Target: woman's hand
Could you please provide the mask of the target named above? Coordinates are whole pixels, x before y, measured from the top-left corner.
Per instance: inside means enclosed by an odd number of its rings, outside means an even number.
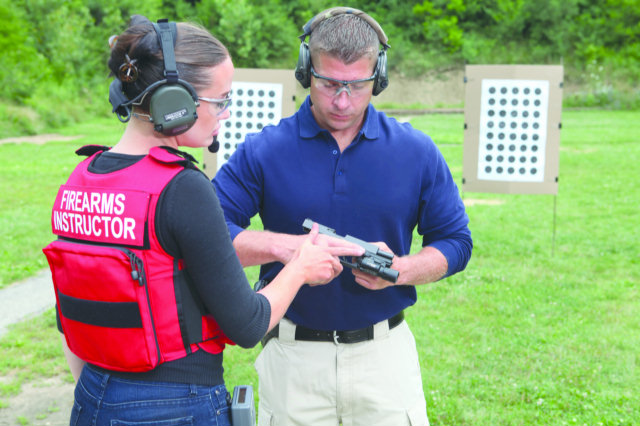
[[[329,282],[342,272],[343,268],[338,257],[345,256],[361,256],[364,252],[364,248],[356,244],[339,239],[318,235],[318,224],[314,223],[307,237],[294,254],[290,262],[291,266],[300,270],[303,274],[305,278],[305,283],[312,285],[321,285]]]

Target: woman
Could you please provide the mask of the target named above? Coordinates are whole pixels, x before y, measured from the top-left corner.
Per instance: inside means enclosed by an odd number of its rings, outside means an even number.
[[[70,424],[110,425],[115,424],[230,425],[229,396],[223,381],[222,352],[226,343],[233,342],[243,347],[253,347],[281,318],[302,284],[320,285],[330,282],[342,269],[337,256],[361,256],[362,248],[318,235],[316,226],[272,283],[255,294],[250,287],[233,248],[219,203],[210,181],[189,161],[190,156],[177,150],[181,147],[207,147],[219,132],[221,120],[227,119],[234,67],[225,47],[205,30],[192,24],[152,23],[142,16],[134,16],[128,29],[113,42],[108,66],[116,79],[109,96],[119,117],[131,118],[120,140],[112,147],[82,148],[78,154],[89,154],[60,189],[53,208],[52,226],[59,238],[44,249],[49,261],[56,290],[59,322],[66,356],[77,383]],[[175,100],[177,109],[170,111]]]

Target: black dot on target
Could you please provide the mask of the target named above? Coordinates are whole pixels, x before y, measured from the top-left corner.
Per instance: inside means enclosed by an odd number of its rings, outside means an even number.
[[[252,118],[253,116],[253,112],[249,111],[248,113],[247,111],[247,116],[248,118]]]
[[[538,151],[538,147],[537,145],[533,145],[531,148],[531,149],[533,152],[537,152]]]
[[[489,128],[493,128],[494,127],[494,123],[493,121],[489,121],[487,124],[487,125]]]
[[[524,94],[527,95],[530,93],[530,89],[529,88],[525,88],[524,90]]]
[[[515,170],[513,167],[509,167],[508,169],[508,173],[511,174],[512,174],[516,171]]]
[[[228,160],[230,158],[230,154],[228,153],[227,152],[224,156],[225,160]]]
[[[536,88],[535,90],[535,94],[537,95],[540,95],[542,93],[540,88]]]
[[[253,101],[249,100],[247,103],[247,107],[253,107],[254,105]]]
[[[526,158],[525,156],[521,156],[519,159],[519,160],[521,163],[525,163],[526,162]]]
[[[513,156],[509,156],[508,159],[509,163],[514,163],[515,161],[515,157]]]
[[[510,145],[509,146],[509,151],[512,152],[516,151],[516,146],[512,144]]]
[[[505,134],[503,133],[499,133],[498,137],[501,141],[502,140],[505,138]]]
[[[225,138],[228,139],[232,138],[231,137],[231,133],[230,132],[226,132],[225,134]]]
[[[525,152],[527,149],[526,144],[525,146],[524,144],[520,146],[520,150],[523,152]]]
[[[513,130],[514,129],[517,127],[517,123],[515,122],[511,122],[510,126]]]
[[[520,174],[523,175],[526,173],[526,169],[524,168],[520,168],[519,171]]]
[[[242,96],[244,92],[242,91],[244,90],[240,89],[237,91],[237,95],[240,96]]]
[[[490,143],[486,145],[487,150],[489,150],[489,151],[493,149],[493,144]]]
[[[517,118],[517,112],[518,111],[514,110],[511,112],[511,116],[515,118],[516,116]]]
[[[498,174],[499,174],[503,173],[504,169],[503,168],[499,166],[496,170]]]
[[[226,127],[231,127],[232,125],[233,124],[229,121],[226,121],[225,124]]]
[[[260,108],[264,107],[264,103],[263,101],[259,101],[257,105],[258,105],[259,109]]]
[[[517,134],[513,133],[510,134],[510,139],[512,140],[516,140],[517,138]]]
[[[257,115],[258,118],[263,118],[264,114],[263,112],[258,112]]]
[[[497,162],[502,163],[504,161],[504,157],[501,155],[500,155],[496,158]]]
[[[269,102],[268,105],[269,108],[273,108],[275,107],[275,103],[273,102]]]
[[[532,126],[534,129],[538,129],[540,127],[539,123],[535,122],[535,124],[534,122]]]
[[[225,148],[226,149],[231,149],[231,144],[227,142],[227,144],[226,142],[224,146]]]
[[[538,134],[534,134],[533,136],[532,134],[532,138],[534,141],[538,141],[539,140],[539,136]]]
[[[503,121],[502,120],[499,124],[499,128],[504,128],[506,127],[506,123]]]
[[[254,125],[250,122],[249,121],[246,125],[247,129],[251,129],[253,126]]]
[[[500,105],[504,105],[503,106],[507,104],[507,100],[503,98],[500,101]]]
[[[533,164],[537,163],[537,156],[536,158],[535,156],[531,158],[531,163],[535,163]]]
[[[237,139],[241,139],[242,136],[241,133],[237,132],[236,134],[235,132],[235,138]]]
[[[535,111],[533,115],[535,118],[539,118],[540,117],[540,113],[537,111]]]
[[[503,144],[499,144],[497,148],[498,148],[498,151],[502,151],[504,150],[504,146]]]
[[[489,116],[491,117],[495,115],[495,111],[493,110],[489,110],[488,113]]]
[[[507,93],[507,89],[506,87],[502,87],[500,91],[502,94],[506,94]]]
[[[243,105],[243,101],[241,100],[239,100],[235,102],[236,106],[241,107]]]
[[[541,105],[541,104],[540,100],[537,100],[537,98],[534,102],[534,104],[536,107]]]
[[[517,106],[518,105],[518,101],[517,99],[513,99],[511,103],[513,106]]]
[[[269,120],[270,119],[274,119],[275,116],[274,113],[270,112],[268,115]]]
[[[251,89],[249,89],[247,93],[248,96],[254,96],[254,91]]]
[[[493,159],[494,158],[490,155],[487,155],[485,158],[485,159],[487,162],[491,162]]]
[[[526,141],[528,138],[527,134],[523,133],[521,136],[521,140]]]
[[[236,123],[236,128],[241,128],[242,124],[241,122],[236,122],[235,125]]]
[[[525,129],[529,128],[528,127],[528,123],[524,122],[522,124],[522,128]]]
[[[524,106],[528,106],[530,102],[528,101],[530,100],[525,99],[524,101],[523,99],[523,104]]]
[[[259,90],[258,94],[260,97],[264,96],[264,92],[263,90]]]
[[[242,117],[242,111],[237,111],[236,114],[237,117]]]
[[[527,111],[523,111],[522,115],[525,119],[526,118],[529,116],[529,112]]]
[[[490,98],[488,101],[488,104],[491,105],[495,105],[495,100],[494,98]]]
[[[487,139],[493,139],[494,135],[492,132],[488,132],[490,133],[487,133]]]
[[[490,166],[486,166],[485,168],[485,172],[488,173],[489,173],[493,170],[492,169]]]
[[[501,110],[499,114],[500,114],[501,117],[505,117],[506,116],[506,112],[505,110]]]
[[[515,96],[516,95],[519,93],[519,89],[516,87],[515,86],[512,90],[512,92]]]
[[[535,175],[537,173],[537,169],[535,168],[531,168],[530,173],[530,174]]]
[[[258,123],[256,127],[259,129],[262,129],[263,128],[263,124],[262,123]]]
[[[496,93],[496,88],[494,87],[490,87],[489,89],[489,93],[493,94]]]
[[[273,91],[269,91],[269,97],[273,97],[272,98],[276,96],[274,95],[276,95],[274,91],[272,90]]]

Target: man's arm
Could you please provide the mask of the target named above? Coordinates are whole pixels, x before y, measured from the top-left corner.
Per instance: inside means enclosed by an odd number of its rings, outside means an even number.
[[[302,243],[306,237],[305,235],[294,235],[278,233],[267,231],[244,230],[237,235],[233,241],[233,245],[243,267],[258,265],[274,262],[288,263],[296,250]]]

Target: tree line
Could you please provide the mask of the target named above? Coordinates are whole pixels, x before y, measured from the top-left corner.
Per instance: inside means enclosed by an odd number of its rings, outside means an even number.
[[[154,20],[163,16],[172,20],[197,22],[207,28],[228,47],[237,67],[266,68],[294,68],[302,25],[319,11],[339,4],[326,0],[123,0],[115,2],[95,0],[0,0],[0,109],[15,121],[25,120],[18,112],[26,108],[50,125],[66,120],[78,119],[88,113],[104,113],[104,96],[109,79],[106,63],[109,54],[108,37],[124,31],[131,14],[142,14]],[[380,23],[389,38],[389,67],[392,74],[413,77],[471,64],[510,63],[564,64],[570,78],[586,81],[595,77],[625,82],[636,89],[640,70],[640,0],[427,0],[423,1],[397,0],[351,0],[348,5],[365,11]],[[61,118],[60,110],[68,112]]]

